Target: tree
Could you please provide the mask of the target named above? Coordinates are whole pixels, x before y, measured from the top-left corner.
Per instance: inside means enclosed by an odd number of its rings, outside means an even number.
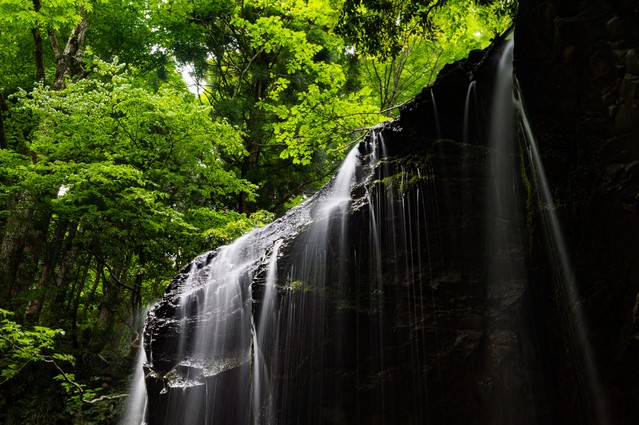
[[[346,145],[356,138],[351,131],[379,122],[381,118],[369,101],[367,89],[356,88],[349,91],[349,77],[345,70],[349,59],[345,52],[343,41],[332,32],[336,19],[336,12],[326,0],[281,2],[257,0],[245,1],[209,1],[197,3],[179,0],[170,3],[160,2],[150,14],[160,32],[165,34],[164,46],[172,51],[179,62],[194,65],[194,77],[202,86],[202,100],[214,107],[215,114],[225,118],[242,131],[244,146],[249,154],[240,161],[235,161],[239,175],[259,186],[257,203],[249,204],[243,197],[239,197],[237,206],[240,211],[252,210],[258,207],[273,209],[280,205],[280,200],[300,194],[299,182],[309,181],[312,190],[325,180],[333,159],[341,158]],[[300,167],[313,162],[319,169]]]
[[[37,326],[30,331],[9,318],[14,314],[6,310],[0,309],[0,344],[0,381],[0,385],[12,379],[31,362],[43,362],[53,364],[58,371],[64,373],[59,363],[70,362],[74,361],[73,357],[65,354],[55,352],[55,337],[64,334],[64,330]]]
[[[229,209],[240,191],[250,200],[254,195],[255,185],[237,177],[224,158],[241,158],[245,153],[238,130],[222,119],[211,120],[212,108],[201,104],[183,88],[164,85],[152,90],[136,87],[137,80],[122,71],[123,66],[92,59],[92,71],[83,80],[69,81],[64,89],[56,90],[40,85],[29,92],[21,91],[11,97],[11,123],[8,127],[9,148],[0,150],[0,197],[2,201],[3,233],[0,270],[0,306],[16,311],[16,321],[66,329],[64,339],[78,359],[85,359],[87,353],[99,353],[104,358],[123,358],[138,330],[131,327],[142,305],[159,296],[181,266],[199,253],[235,238],[252,227],[271,219],[268,214],[257,214],[250,218]],[[80,400],[92,394],[85,389],[92,370],[81,360],[73,367],[69,375],[78,385],[68,384],[80,391]]]
[[[27,2],[16,0],[8,0],[1,5],[0,13],[4,21],[8,23],[5,37],[13,41],[13,45],[27,33],[31,33],[33,40],[33,57],[35,68],[35,80],[44,82],[46,77],[45,60],[46,56],[44,48],[43,33],[48,37],[50,46],[53,53],[54,69],[53,87],[59,89],[64,87],[64,78],[68,75],[73,75],[81,70],[82,58],[88,23],[86,16],[92,9],[92,4],[88,2],[77,3],[73,0],[50,1],[34,0]],[[64,46],[59,40],[62,34],[66,34]]]
[[[500,34],[511,25],[511,16],[505,12],[503,3],[495,3],[484,5],[458,0],[448,0],[442,5],[438,2],[432,2],[427,11],[427,29],[422,26],[414,9],[425,5],[400,3],[394,6],[389,2],[385,3],[395,14],[381,14],[377,2],[370,11],[362,1],[356,8],[357,16],[348,15],[348,7],[355,7],[355,2],[346,2],[342,11],[340,29],[358,47],[353,49],[363,63],[361,73],[364,84],[371,87],[378,102],[379,109],[391,117],[396,112],[396,108],[420,92],[422,88],[433,82],[436,75],[443,66],[465,57],[471,50],[484,48],[496,34]],[[381,36],[379,30],[369,34],[368,20],[375,21],[396,16],[392,30],[392,38],[388,38],[383,41],[376,39]],[[400,15],[407,19],[410,15],[410,23],[402,22]],[[348,24],[353,25],[359,22],[360,27],[341,27]]]
[[[226,169],[222,156],[242,156],[244,151],[236,130],[222,120],[212,121],[210,107],[198,105],[192,97],[167,86],[154,93],[130,86],[126,77],[117,73],[118,66],[102,64],[96,69],[97,77],[81,80],[58,93],[42,87],[27,95],[24,91],[19,96],[20,112],[31,117],[38,123],[29,134],[29,149],[39,158],[36,163],[23,162],[24,172],[13,186],[5,186],[5,190],[25,193],[22,202],[37,211],[47,211],[49,225],[65,228],[59,232],[62,238],[71,236],[68,229],[73,228],[73,236],[101,265],[99,272],[110,269],[105,277],[111,277],[117,286],[134,287],[126,278],[114,275],[124,273],[135,258],[178,258],[195,255],[203,246],[185,250],[185,246],[170,247],[169,239],[187,241],[208,229],[195,227],[188,223],[183,213],[196,208],[226,209],[233,196],[241,192],[252,196],[253,186]],[[53,246],[59,245],[63,240],[52,240]],[[112,240],[119,240],[122,244],[112,244]]]
[[[474,8],[482,7],[495,17],[512,19],[516,11],[517,2],[513,0],[477,0],[471,1],[449,0],[413,0],[409,2],[398,0],[345,0],[342,5],[337,30],[362,51],[366,53],[381,57],[396,57],[406,46],[406,40],[413,36],[432,37],[433,33],[441,28],[436,16],[441,11],[462,10],[465,15]],[[445,21],[449,24],[455,25],[455,21]]]

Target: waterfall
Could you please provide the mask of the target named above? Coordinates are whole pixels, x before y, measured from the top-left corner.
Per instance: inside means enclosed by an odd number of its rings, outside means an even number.
[[[530,336],[519,312],[528,282],[523,253],[525,249],[522,237],[522,215],[518,205],[521,195],[518,190],[518,149],[516,129],[520,128],[523,135],[543,220],[546,226],[546,252],[550,253],[549,263],[554,266],[558,286],[563,293],[563,302],[568,306],[570,327],[574,329],[575,340],[568,343],[573,359],[585,373],[585,410],[591,410],[597,425],[610,425],[585,320],[580,305],[569,254],[533,132],[526,116],[522,96],[513,74],[513,40],[508,40],[503,48],[496,74],[489,137],[489,187],[486,207],[487,297],[487,341],[489,352],[486,362],[486,382],[491,382],[490,387],[494,398],[490,424],[505,424],[521,422],[521,418],[537,423],[535,405],[535,390],[525,375],[531,370],[529,358],[521,351],[521,347]]]
[[[277,268],[279,252],[282,240],[277,240],[273,246],[266,272],[264,293],[261,302],[259,317],[259,327],[253,331],[254,335],[253,344],[253,382],[252,389],[253,411],[253,420],[255,424],[269,425],[273,423],[272,419],[274,415],[273,406],[273,389],[271,380],[272,370],[264,364],[265,360],[265,354],[269,355],[270,365],[278,365],[277,352],[272,348],[277,346],[279,337],[278,332],[277,277]]]
[[[135,366],[134,373],[132,380],[131,392],[127,399],[126,405],[121,419],[119,423],[122,425],[144,424],[144,419],[146,407],[146,403],[147,395],[144,380],[144,374],[143,367],[147,360],[142,344],[138,350]]]
[[[546,175],[536,139],[526,113],[525,103],[521,92],[515,79],[515,97],[519,121],[527,146],[526,152],[530,162],[535,184],[537,199],[543,221],[547,247],[546,251],[549,255],[549,261],[554,268],[555,278],[561,291],[563,303],[567,306],[569,326],[577,341],[569,341],[570,353],[573,359],[584,372],[584,376],[578,378],[585,380],[584,386],[585,391],[583,404],[586,411],[592,411],[596,425],[611,425],[606,400],[600,380],[600,374],[594,358],[594,352],[590,339],[588,325],[583,313],[577,287],[575,275],[555,204]]]
[[[152,354],[145,366],[150,393],[146,419],[150,425],[186,424],[279,425],[297,424],[318,425],[333,422],[388,424],[396,419],[398,406],[403,406],[403,421],[426,422],[429,416],[430,376],[438,360],[429,347],[440,349],[436,315],[426,310],[438,303],[432,279],[432,269],[430,236],[432,171],[419,161],[406,166],[389,163],[383,136],[374,128],[368,138],[349,152],[333,180],[308,201],[266,227],[251,232],[231,244],[196,258],[166,290],[170,296],[150,310],[146,325],[147,351]],[[394,301],[406,306],[407,315],[397,317],[392,308]],[[440,371],[432,382],[442,382]],[[397,353],[395,346],[399,342],[403,349]]]
[[[537,423],[532,397],[534,391],[526,374],[530,373],[531,367],[521,348],[530,335],[522,319],[525,289],[527,284],[527,272],[524,259],[525,247],[522,236],[523,231],[520,207],[521,196],[518,190],[518,145],[515,130],[515,111],[513,99],[513,60],[514,42],[511,38],[504,43],[495,76],[488,141],[489,154],[485,244],[486,248],[487,310],[487,351],[484,380],[492,392],[491,410],[488,416],[491,424]]]
[[[193,425],[210,423],[213,417],[216,422],[237,425],[282,423],[273,403],[285,404],[291,388],[273,381],[272,376],[289,376],[305,359],[295,358],[296,352],[303,353],[307,347],[281,352],[280,343],[293,347],[322,340],[323,323],[328,320],[324,313],[323,299],[334,287],[328,288],[326,282],[339,277],[347,263],[346,242],[349,207],[352,201],[350,191],[357,182],[370,177],[365,173],[355,174],[362,166],[360,147],[356,146],[349,152],[332,182],[309,201],[270,225],[247,234],[229,245],[199,257],[181,274],[180,284],[175,287],[178,301],[169,321],[176,335],[170,360],[152,358],[148,363],[149,368],[165,363],[170,372],[162,376],[165,411],[159,412],[152,406],[148,410],[152,423]],[[297,256],[289,270],[279,277],[277,270],[279,251],[285,237],[303,233],[304,247],[287,254]],[[298,334],[305,326],[293,323],[300,312],[315,319],[302,336]],[[252,285],[262,264],[266,263],[264,285]],[[150,323],[165,312],[158,306],[149,313]],[[282,320],[291,334],[280,335]],[[246,407],[238,410],[238,400],[248,400]],[[255,287],[261,291],[256,304]],[[268,259],[264,259],[264,252],[270,252]],[[281,297],[281,290],[291,295]],[[147,345],[153,350],[153,341]],[[130,423],[140,423],[128,418]]]
[[[474,68],[449,67],[449,76],[457,88],[447,97],[448,79],[438,85],[437,104],[432,87],[421,95],[419,107],[403,109],[398,120],[371,130],[368,136],[347,154],[335,177],[313,197],[267,226],[257,229],[228,245],[195,258],[168,287],[164,299],[148,312],[145,333],[147,398],[136,396],[140,408],[125,420],[132,424],[165,425],[331,425],[354,424],[381,425],[449,424],[534,425],[551,422],[560,409],[548,402],[555,393],[543,385],[558,383],[536,343],[548,341],[538,334],[546,330],[534,322],[540,313],[529,309],[541,283],[531,281],[523,215],[524,188],[520,176],[521,168],[529,163],[547,226],[548,251],[556,254],[557,274],[566,295],[576,339],[570,348],[585,373],[596,425],[608,425],[605,403],[574,281],[574,275],[539,154],[513,74],[513,40],[504,40],[476,65],[495,67],[495,74]],[[401,133],[413,138],[410,146],[405,146]],[[551,347],[553,357],[564,348]],[[527,145],[518,143],[523,132]]]

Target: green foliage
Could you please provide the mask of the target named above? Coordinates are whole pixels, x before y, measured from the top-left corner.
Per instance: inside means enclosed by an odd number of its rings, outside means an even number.
[[[305,282],[298,280],[294,280],[289,283],[288,287],[291,291],[298,292],[310,292],[314,289],[312,285],[306,282]]]
[[[103,0],[93,8],[92,12],[89,16],[90,30],[87,36],[87,42],[93,53],[106,60],[111,60],[116,57],[129,67],[134,67],[141,71],[154,71],[159,72],[161,67],[167,65],[166,60],[161,52],[153,51],[152,47],[159,35],[154,32],[148,21],[146,2],[139,0]]]
[[[0,150],[0,191],[6,224],[5,237],[14,229],[11,223],[22,222],[21,228],[37,236],[42,222],[46,225],[42,238],[42,264],[55,270],[48,276],[44,268],[28,278],[32,283],[18,295],[31,300],[26,310],[44,322],[54,322],[71,331],[68,338],[84,350],[113,352],[128,347],[127,333],[121,333],[123,323],[116,325],[115,318],[130,319],[142,303],[158,297],[179,268],[196,255],[238,236],[251,226],[270,219],[266,216],[249,218],[232,210],[235,196],[240,193],[252,198],[255,185],[237,177],[227,161],[246,156],[240,132],[222,119],[213,119],[212,107],[200,104],[192,95],[168,86],[150,90],[138,87],[117,63],[105,63],[93,58],[93,72],[89,78],[67,83],[66,89],[55,91],[41,85],[29,92],[20,91],[11,97],[11,121],[8,127],[9,148]],[[67,414],[98,420],[117,414],[117,403],[110,391],[96,391],[82,365],[55,375],[67,397]],[[6,375],[20,367],[16,360],[6,366]],[[47,354],[47,362],[61,363],[64,358]],[[36,358],[37,353],[23,350],[18,352]],[[24,222],[35,216],[41,217],[31,225]],[[29,242],[24,233],[15,235]],[[59,315],[61,308],[69,314]]]
[[[1,387],[0,405],[20,391],[11,418],[0,412],[0,420],[28,423],[113,423],[129,366],[124,358],[139,327],[134,320],[141,306],[159,297],[178,269],[200,253],[226,243],[303,201],[331,176],[338,162],[367,128],[387,118],[397,107],[430,83],[441,66],[466,54],[471,49],[484,47],[492,35],[509,25],[514,1],[445,1],[293,0],[284,2],[273,0],[112,0],[108,1],[42,0],[38,11],[33,1],[7,0],[0,2],[0,128],[0,233],[3,238],[0,253],[0,307],[15,311],[16,317],[0,309],[0,379],[15,385],[16,391]],[[55,91],[48,86],[56,73],[55,49],[49,36],[57,36],[62,50],[72,30],[83,18],[89,23],[86,42],[74,56],[74,71],[67,73],[66,88]],[[197,97],[187,92],[178,67],[188,65],[199,88]],[[44,80],[36,77],[40,69],[34,57],[37,35],[41,36]],[[292,290],[306,291],[308,286],[293,281]],[[47,386],[53,378],[59,385]]]
[[[283,121],[272,124],[275,141],[286,146],[280,153],[281,158],[291,158],[293,163],[307,165],[314,159],[314,153],[320,149],[342,156],[345,149],[352,140],[352,134],[355,130],[367,128],[373,124],[372,117],[381,122],[381,117],[377,115],[378,109],[362,100],[370,92],[366,90],[341,96],[339,88],[329,88],[322,90],[316,85],[311,85],[304,94],[300,96],[301,102],[286,109],[286,115],[282,114]],[[359,104],[363,106],[357,108],[352,107]],[[270,107],[265,105],[265,110]]]
[[[90,265],[94,260],[97,272],[87,270],[76,291],[76,310],[89,317],[104,308],[114,308],[120,296],[102,280],[138,293],[136,305],[144,298],[155,298],[180,267],[194,256],[221,243],[227,242],[265,219],[251,218],[233,211],[235,197],[241,194],[252,200],[256,186],[238,177],[228,161],[241,160],[246,154],[239,131],[221,118],[213,119],[213,107],[200,104],[193,96],[168,86],[159,87],[157,91],[138,88],[118,63],[105,63],[95,59],[92,77],[68,84],[64,90],[54,91],[40,85],[30,92],[21,91],[12,97],[12,126],[8,126],[11,149],[0,150],[0,195],[5,202],[3,213],[8,219],[22,220],[20,211],[38,211],[51,227],[51,246],[64,246],[67,252],[81,251]],[[99,293],[107,300],[95,309],[95,297]],[[8,208],[8,202],[19,199],[20,210]],[[44,295],[43,289],[33,290],[33,295]]]
[[[511,16],[506,7],[512,3],[494,2],[484,5],[458,0],[446,0],[445,6],[435,7],[428,12],[428,31],[417,31],[415,25],[399,25],[395,28],[398,32],[397,39],[386,51],[369,49],[366,43],[357,46],[362,48],[360,55],[363,65],[361,73],[364,83],[372,88],[380,109],[393,116],[396,106],[408,101],[426,86],[434,82],[436,75],[443,66],[463,58],[472,50],[485,48],[493,37],[504,32],[511,24]],[[377,32],[372,37],[380,36]],[[380,44],[373,44],[376,49]]]
[[[31,330],[26,329],[15,321],[8,319],[14,314],[6,310],[0,309],[0,344],[0,386],[16,376],[24,367],[33,362],[42,362],[51,363],[64,362],[73,365],[75,360],[73,356],[66,354],[55,353],[55,338],[60,335],[64,335],[64,331],[60,329],[53,329],[42,326],[36,326]]]
[[[223,207],[239,192],[252,193],[253,186],[237,177],[224,167],[221,156],[241,157],[245,154],[237,131],[222,120],[211,121],[211,108],[198,104],[189,96],[166,86],[155,93],[132,87],[115,68],[115,74],[108,72],[98,78],[81,80],[62,91],[53,91],[40,86],[27,95],[26,91],[18,94],[19,112],[34,118],[38,122],[29,135],[28,148],[38,156],[38,162],[31,167],[30,173],[23,181],[22,189],[55,195],[64,186],[64,194],[50,201],[56,212],[76,221],[121,223],[136,219],[141,226],[136,229],[154,231],[155,221],[163,216],[179,222],[178,210],[196,206]]]
[[[35,326],[30,330],[10,319],[13,313],[6,310],[0,309],[0,362],[0,386],[16,378],[19,374],[29,364],[49,365],[54,372],[53,381],[57,382],[67,397],[66,411],[76,416],[94,419],[101,423],[107,420],[113,420],[118,413],[116,406],[113,401],[121,398],[126,395],[113,395],[103,394],[103,387],[90,387],[78,381],[75,374],[65,371],[76,366],[76,360],[73,355],[56,352],[56,337],[66,334],[62,329],[54,329],[42,326]]]
[[[347,73],[349,60],[343,40],[332,32],[338,15],[327,0],[282,2],[270,0],[226,1],[194,3],[182,0],[168,3],[160,1],[151,18],[166,36],[164,43],[182,63],[191,63],[195,68],[194,76],[202,86],[202,99],[213,106],[216,115],[224,117],[242,131],[242,139],[248,154],[238,165],[240,174],[259,186],[257,202],[251,209],[274,209],[283,203],[279,200],[297,196],[302,189],[316,189],[335,162],[343,157],[345,146],[359,136],[354,130],[369,127],[383,119],[371,104],[370,89],[355,87]],[[306,187],[297,187],[300,181],[307,182]]]
[[[93,10],[94,2],[87,1],[79,2],[75,0],[42,0],[38,1],[40,9],[36,10],[34,1],[14,0],[3,0],[0,4],[0,21],[2,25],[0,32],[0,72],[3,76],[0,91],[11,92],[18,87],[31,87],[35,80],[36,72],[36,65],[34,61],[34,35],[37,30],[43,45],[42,58],[45,66],[48,79],[53,75],[55,66],[55,57],[49,41],[49,33],[62,36],[64,40],[60,43],[66,43],[66,39],[72,27],[79,23],[83,14],[89,13]]]
[[[81,233],[77,241],[85,250],[118,263],[128,256],[130,250],[165,265],[159,268],[146,268],[148,278],[170,279],[178,266],[211,246],[212,238],[215,243],[227,242],[250,227],[245,217],[230,210],[236,194],[242,193],[252,198],[255,185],[237,177],[221,158],[242,158],[245,154],[238,131],[221,119],[211,121],[211,107],[199,104],[190,96],[165,86],[155,93],[131,86],[128,77],[115,65],[96,62],[97,76],[70,85],[63,91],[53,91],[40,86],[30,93],[20,92],[15,97],[19,105],[14,112],[36,121],[24,143],[39,160],[33,163],[17,153],[2,152],[9,161],[0,168],[7,184],[1,186],[5,197],[18,194],[35,208],[50,211],[59,222],[71,222]]]
[[[261,210],[254,212],[248,217],[244,214],[227,211],[222,214],[213,210],[205,209],[190,211],[193,216],[198,216],[198,222],[202,223],[199,227],[206,229],[201,233],[208,241],[209,246],[218,246],[230,243],[243,234],[257,227],[261,227],[271,222],[274,218],[274,214],[267,211]]]
[[[476,10],[484,10],[492,19],[511,20],[516,11],[517,4],[516,0],[415,0],[408,2],[401,0],[345,0],[342,6],[337,30],[361,50],[366,53],[385,58],[395,57],[405,48],[408,40],[415,36],[432,38],[436,32],[449,30],[461,24],[452,18],[454,14],[461,18],[464,23],[466,16],[473,15]],[[450,16],[442,20],[442,13]]]

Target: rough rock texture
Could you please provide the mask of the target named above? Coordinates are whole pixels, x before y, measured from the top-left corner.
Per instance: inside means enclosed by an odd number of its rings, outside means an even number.
[[[216,252],[199,257],[168,287],[166,298],[152,310],[146,325],[147,375],[150,425],[175,423],[169,411],[193,408],[194,423],[210,423],[202,407],[192,408],[178,382],[195,377],[207,382],[194,388],[197,399],[224,405],[211,423],[239,425],[269,416],[279,424],[382,424],[405,425],[427,424],[530,425],[565,424],[630,425],[639,421],[639,212],[639,26],[637,1],[560,2],[521,0],[515,39],[515,68],[521,91],[542,156],[574,272],[577,298],[571,298],[555,267],[557,258],[549,247],[543,211],[524,137],[515,146],[519,178],[512,183],[512,196],[520,202],[521,221],[491,216],[487,204],[491,150],[486,144],[495,66],[503,42],[499,40],[485,52],[473,52],[467,60],[447,66],[434,84],[403,109],[398,120],[388,123],[360,145],[360,183],[351,191],[354,200],[345,221],[346,239],[329,231],[326,278],[320,282],[298,270],[306,265],[304,251],[313,241],[314,210],[324,193],[264,230],[258,240],[265,253],[252,266],[246,282],[254,300],[253,316],[259,328],[267,269],[275,240],[283,239],[277,262],[278,318],[268,347],[263,347],[273,405],[251,411],[249,398],[237,399],[236,394],[249,391],[250,357],[228,365],[221,373],[203,379],[199,370],[180,366],[178,337],[198,327],[198,313],[190,315],[186,329],[176,326],[175,311],[197,311],[191,306],[179,305],[190,268],[205,267],[216,257]],[[497,252],[486,242],[500,226],[512,230]],[[471,79],[476,81],[468,127],[464,129],[465,105]],[[384,138],[386,150],[383,160],[375,162],[374,137]],[[205,390],[216,385],[229,391],[215,397]],[[592,351],[584,354],[584,336]]]
[[[535,424],[535,405],[526,375],[531,373],[532,358],[517,332],[527,333],[523,317],[524,286],[519,279],[499,289],[487,282],[485,245],[488,149],[482,145],[497,57],[500,41],[485,52],[473,52],[470,59],[446,67],[433,87],[424,90],[414,103],[402,110],[400,118],[376,130],[359,148],[363,162],[358,174],[362,181],[352,189],[353,203],[344,223],[329,228],[325,278],[317,281],[314,270],[305,274],[297,270],[309,266],[305,253],[316,242],[312,224],[321,193],[305,205],[258,233],[265,254],[253,265],[249,281],[255,301],[254,316],[259,328],[266,271],[274,240],[284,238],[278,259],[279,321],[270,348],[264,348],[264,362],[270,367],[268,392],[273,396],[273,416],[279,424],[462,424],[473,418],[478,423],[502,423]],[[191,417],[207,417],[200,403],[191,404],[185,392],[196,393],[193,399],[225,405],[214,423],[238,425],[249,421],[249,398],[233,401],[227,396],[245,385],[249,360],[228,364],[221,373],[209,376],[198,366],[180,364],[180,336],[193,334],[207,314],[182,304],[181,292],[197,293],[206,283],[188,278],[190,271],[207,267],[217,253],[200,256],[175,279],[162,302],[154,307],[147,320],[145,340],[149,363],[146,369],[150,424],[169,424],[177,419],[170,411],[192,409]],[[478,79],[472,133],[473,143],[461,143],[465,102],[470,79]],[[225,396],[209,396],[205,388],[219,388],[221,380],[232,374]],[[524,252],[520,249],[508,256],[513,262],[524,263]],[[383,138],[385,148],[378,147],[375,138]],[[185,380],[199,383],[185,388]],[[345,238],[335,229],[347,229]]]
[[[601,399],[610,424],[635,424],[639,419],[639,317],[637,299],[639,284],[639,71],[637,65],[637,48],[639,44],[639,1],[554,2],[521,0],[515,43],[515,66],[555,199],[575,273],[576,290],[593,351],[593,360],[600,377]],[[553,278],[543,237],[543,223],[537,208],[530,208],[531,281],[538,283],[530,289],[534,292],[534,310],[544,313],[538,315],[538,341],[548,375],[549,400],[548,423],[577,424],[597,423],[592,408],[596,403],[584,377],[587,375],[584,356],[575,345],[577,329],[569,323],[570,306],[561,295],[563,290]]]

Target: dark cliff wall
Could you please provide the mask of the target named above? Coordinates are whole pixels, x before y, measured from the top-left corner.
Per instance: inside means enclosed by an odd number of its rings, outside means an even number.
[[[364,163],[358,174],[370,175],[352,189],[353,204],[343,225],[336,225],[328,236],[327,270],[321,282],[311,273],[301,279],[298,269],[313,268],[305,254],[316,242],[312,224],[300,224],[294,216],[285,216],[259,236],[265,249],[252,274],[256,326],[260,325],[265,269],[275,239],[284,238],[278,262],[277,328],[263,360],[270,367],[268,392],[274,396],[271,420],[281,424],[468,424],[537,424],[537,407],[534,350],[518,333],[528,334],[523,305],[526,297],[523,275],[499,289],[489,281],[485,263],[493,256],[485,247],[489,151],[484,144],[495,69],[501,44],[500,40],[485,52],[474,52],[469,59],[447,66],[436,82],[400,113],[402,117],[375,130],[359,148]],[[180,336],[196,332],[198,317],[208,313],[196,313],[197,297],[189,298],[194,306],[184,306],[180,288],[189,284],[189,269],[204,269],[216,258],[213,252],[196,260],[167,290],[166,298],[151,310],[145,331],[146,357],[153,360],[146,366],[150,424],[170,424],[190,410],[193,424],[205,423],[207,407],[225,405],[214,423],[239,425],[251,421],[249,398],[232,400],[240,385],[250,392],[245,376],[252,374],[244,363],[187,388],[182,385],[194,376],[204,375],[193,364],[181,365]],[[462,143],[465,106],[470,80],[477,79],[477,91],[473,96],[473,125],[467,130],[473,143]],[[509,260],[523,264],[525,255],[521,248],[508,253]],[[304,207],[312,217],[317,204],[315,198]],[[195,312],[185,319],[176,316],[181,312]],[[384,150],[374,139],[384,139]],[[348,229],[344,237],[338,230]]]
[[[637,296],[639,283],[639,1],[543,1],[521,0],[515,37],[515,66],[551,185],[574,269],[579,301],[590,336],[606,409],[613,424],[635,424],[639,417],[639,366],[637,362],[639,337]],[[556,423],[569,424],[596,423],[588,406],[594,402],[588,394],[584,362],[571,342],[576,339],[576,330],[567,320],[571,307],[558,294],[562,291],[552,277],[542,233],[543,223],[535,208],[530,211],[530,273],[536,310],[545,313],[538,316],[539,343],[542,348],[546,367],[553,376],[552,408]]]
[[[278,424],[476,424],[480,425],[633,424],[639,419],[639,322],[637,302],[639,287],[639,44],[636,2],[549,2],[522,0],[515,36],[515,69],[546,169],[575,274],[577,301],[566,301],[545,234],[543,216],[523,138],[514,144],[517,178],[511,184],[522,220],[492,216],[487,206],[491,150],[487,145],[495,68],[503,42],[499,38],[486,52],[473,52],[468,59],[446,67],[436,82],[401,111],[400,118],[376,130],[387,146],[384,159],[373,162],[372,137],[360,145],[360,155],[366,159],[359,173],[373,172],[352,190],[353,208],[348,212],[346,256],[330,250],[325,283],[302,281],[296,274],[314,234],[299,216],[312,216],[313,201],[307,206],[311,212],[283,218],[263,234],[264,255],[251,272],[255,320],[259,322],[267,262],[274,240],[284,239],[278,263],[279,314],[289,319],[277,322],[279,337],[263,360],[271,363],[270,390],[275,398],[272,414]],[[187,282],[187,270],[168,288],[166,298],[152,310],[146,327],[147,373],[151,425],[172,423],[171,409],[196,409],[170,381],[180,374],[198,374],[194,367],[179,367],[177,311],[192,311],[194,306],[180,306],[179,288]],[[201,400],[225,405],[215,424],[251,423],[250,401],[236,398],[237,391],[250,391],[245,377],[251,373],[245,361],[193,389]],[[597,391],[587,386],[588,365],[572,313],[572,302],[580,305],[598,379]],[[498,252],[487,244],[498,226],[513,230]],[[470,80],[476,80],[468,129],[463,127]],[[191,267],[204,268],[216,257],[214,253],[199,258]],[[223,395],[212,401],[209,389],[215,387]],[[337,247],[342,239],[333,233],[327,239]],[[197,414],[207,417],[206,406],[197,404]],[[592,407],[605,405],[604,420]],[[196,314],[186,321],[196,329]]]

